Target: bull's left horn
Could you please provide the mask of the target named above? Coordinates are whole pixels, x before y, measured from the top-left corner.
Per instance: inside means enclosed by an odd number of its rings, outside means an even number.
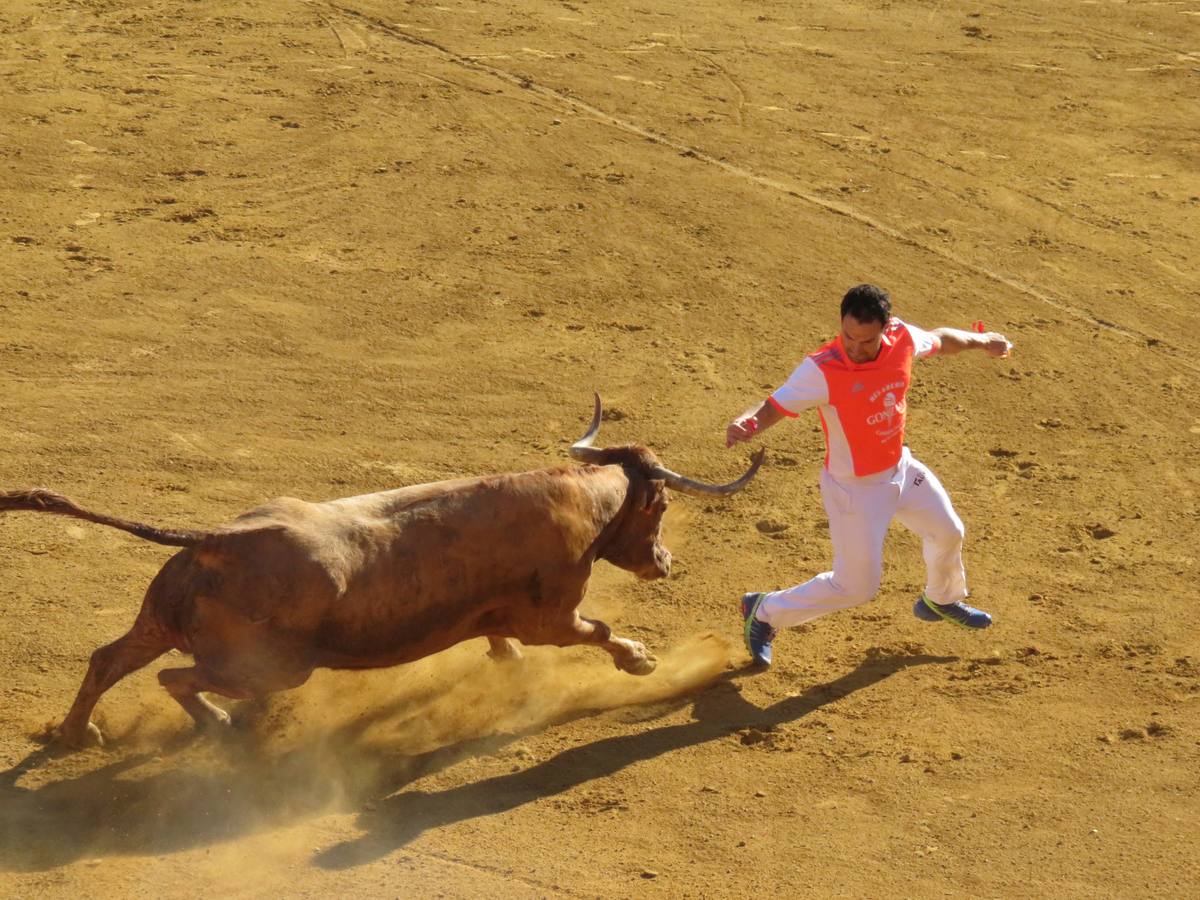
[[[752,464],[742,476],[735,481],[722,485],[713,485],[687,478],[660,466],[652,470],[651,477],[661,479],[671,488],[686,493],[701,495],[729,495],[741,490],[751,481],[764,461],[766,448],[761,448],[752,456]]]
[[[572,457],[585,462],[598,463],[603,463],[605,458],[603,450],[591,446],[599,430],[602,414],[602,405],[600,396],[597,392],[595,396],[594,415],[592,421],[586,433],[570,447],[569,452]]]

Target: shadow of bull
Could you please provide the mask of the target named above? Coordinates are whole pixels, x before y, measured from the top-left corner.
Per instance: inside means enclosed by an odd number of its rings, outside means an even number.
[[[154,754],[134,755],[81,775],[26,789],[18,784],[22,776],[44,762],[49,754],[41,749],[0,775],[0,871],[44,871],[82,859],[124,855],[157,855],[210,846],[333,811],[357,812],[361,836],[316,853],[312,864],[325,869],[345,869],[371,862],[407,845],[426,831],[506,811],[615,773],[632,764],[717,739],[743,728],[770,729],[799,719],[911,666],[952,662],[957,657],[905,654],[871,656],[842,677],[762,709],[746,701],[733,682],[746,672],[729,673],[695,697],[692,722],[655,728],[574,747],[526,769],[441,791],[405,790],[414,780],[468,758],[494,753],[531,732],[472,739],[418,755],[396,755],[356,740],[374,722],[396,712],[388,706],[339,729],[325,739],[268,760],[236,742],[219,747],[217,763],[200,772],[192,765],[170,767]],[[692,701],[683,697],[661,709],[678,709]],[[140,767],[155,767],[154,774],[134,778]],[[164,749],[162,756],[180,752],[182,744]]]

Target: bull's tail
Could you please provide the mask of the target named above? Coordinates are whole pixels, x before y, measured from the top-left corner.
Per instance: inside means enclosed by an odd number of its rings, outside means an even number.
[[[88,511],[80,507],[66,497],[45,489],[32,489],[22,491],[0,492],[0,513],[11,511],[33,511],[60,514],[119,529],[143,539],[168,546],[187,547],[195,546],[211,535],[207,532],[167,530]]]

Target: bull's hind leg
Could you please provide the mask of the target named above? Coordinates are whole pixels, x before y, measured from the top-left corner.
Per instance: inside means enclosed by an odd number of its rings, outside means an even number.
[[[551,628],[539,635],[540,640],[524,641],[528,643],[547,643],[559,646],[590,644],[598,645],[610,653],[617,668],[634,675],[646,675],[655,670],[657,659],[642,643],[613,635],[609,626],[602,621],[583,618],[573,611],[570,620],[558,627]]]
[[[254,695],[249,692],[240,691],[218,682],[200,666],[183,668],[165,669],[159,672],[158,677],[160,683],[194,720],[200,729],[215,729],[231,725],[231,717],[227,712],[201,696],[201,692],[209,691],[236,699],[247,699]]]
[[[496,662],[513,662],[520,661],[523,657],[519,648],[510,640],[506,638],[488,635],[487,639],[489,643],[489,650],[487,655]]]
[[[238,700],[256,699],[303,684],[311,675],[312,667],[307,661],[270,642],[255,642],[243,645],[237,655],[216,657],[197,655],[195,666],[184,668],[163,669],[158,676],[160,683],[193,719],[200,729],[223,728],[231,724],[231,716],[200,694],[207,692]]]
[[[102,695],[122,678],[134,671],[143,667],[171,648],[171,642],[155,629],[138,620],[127,634],[115,641],[98,649],[92,654],[88,670],[74,702],[63,722],[52,734],[52,740],[77,749],[89,743],[103,745],[102,733],[90,720],[91,713]]]

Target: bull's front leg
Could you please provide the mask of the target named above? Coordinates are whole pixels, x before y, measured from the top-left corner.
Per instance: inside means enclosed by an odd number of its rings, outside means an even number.
[[[570,620],[560,626],[548,629],[542,640],[523,641],[527,643],[548,643],[560,646],[587,644],[598,645],[610,653],[617,668],[634,675],[646,675],[655,670],[657,659],[642,643],[613,635],[610,627],[602,621],[584,618],[572,611]]]

